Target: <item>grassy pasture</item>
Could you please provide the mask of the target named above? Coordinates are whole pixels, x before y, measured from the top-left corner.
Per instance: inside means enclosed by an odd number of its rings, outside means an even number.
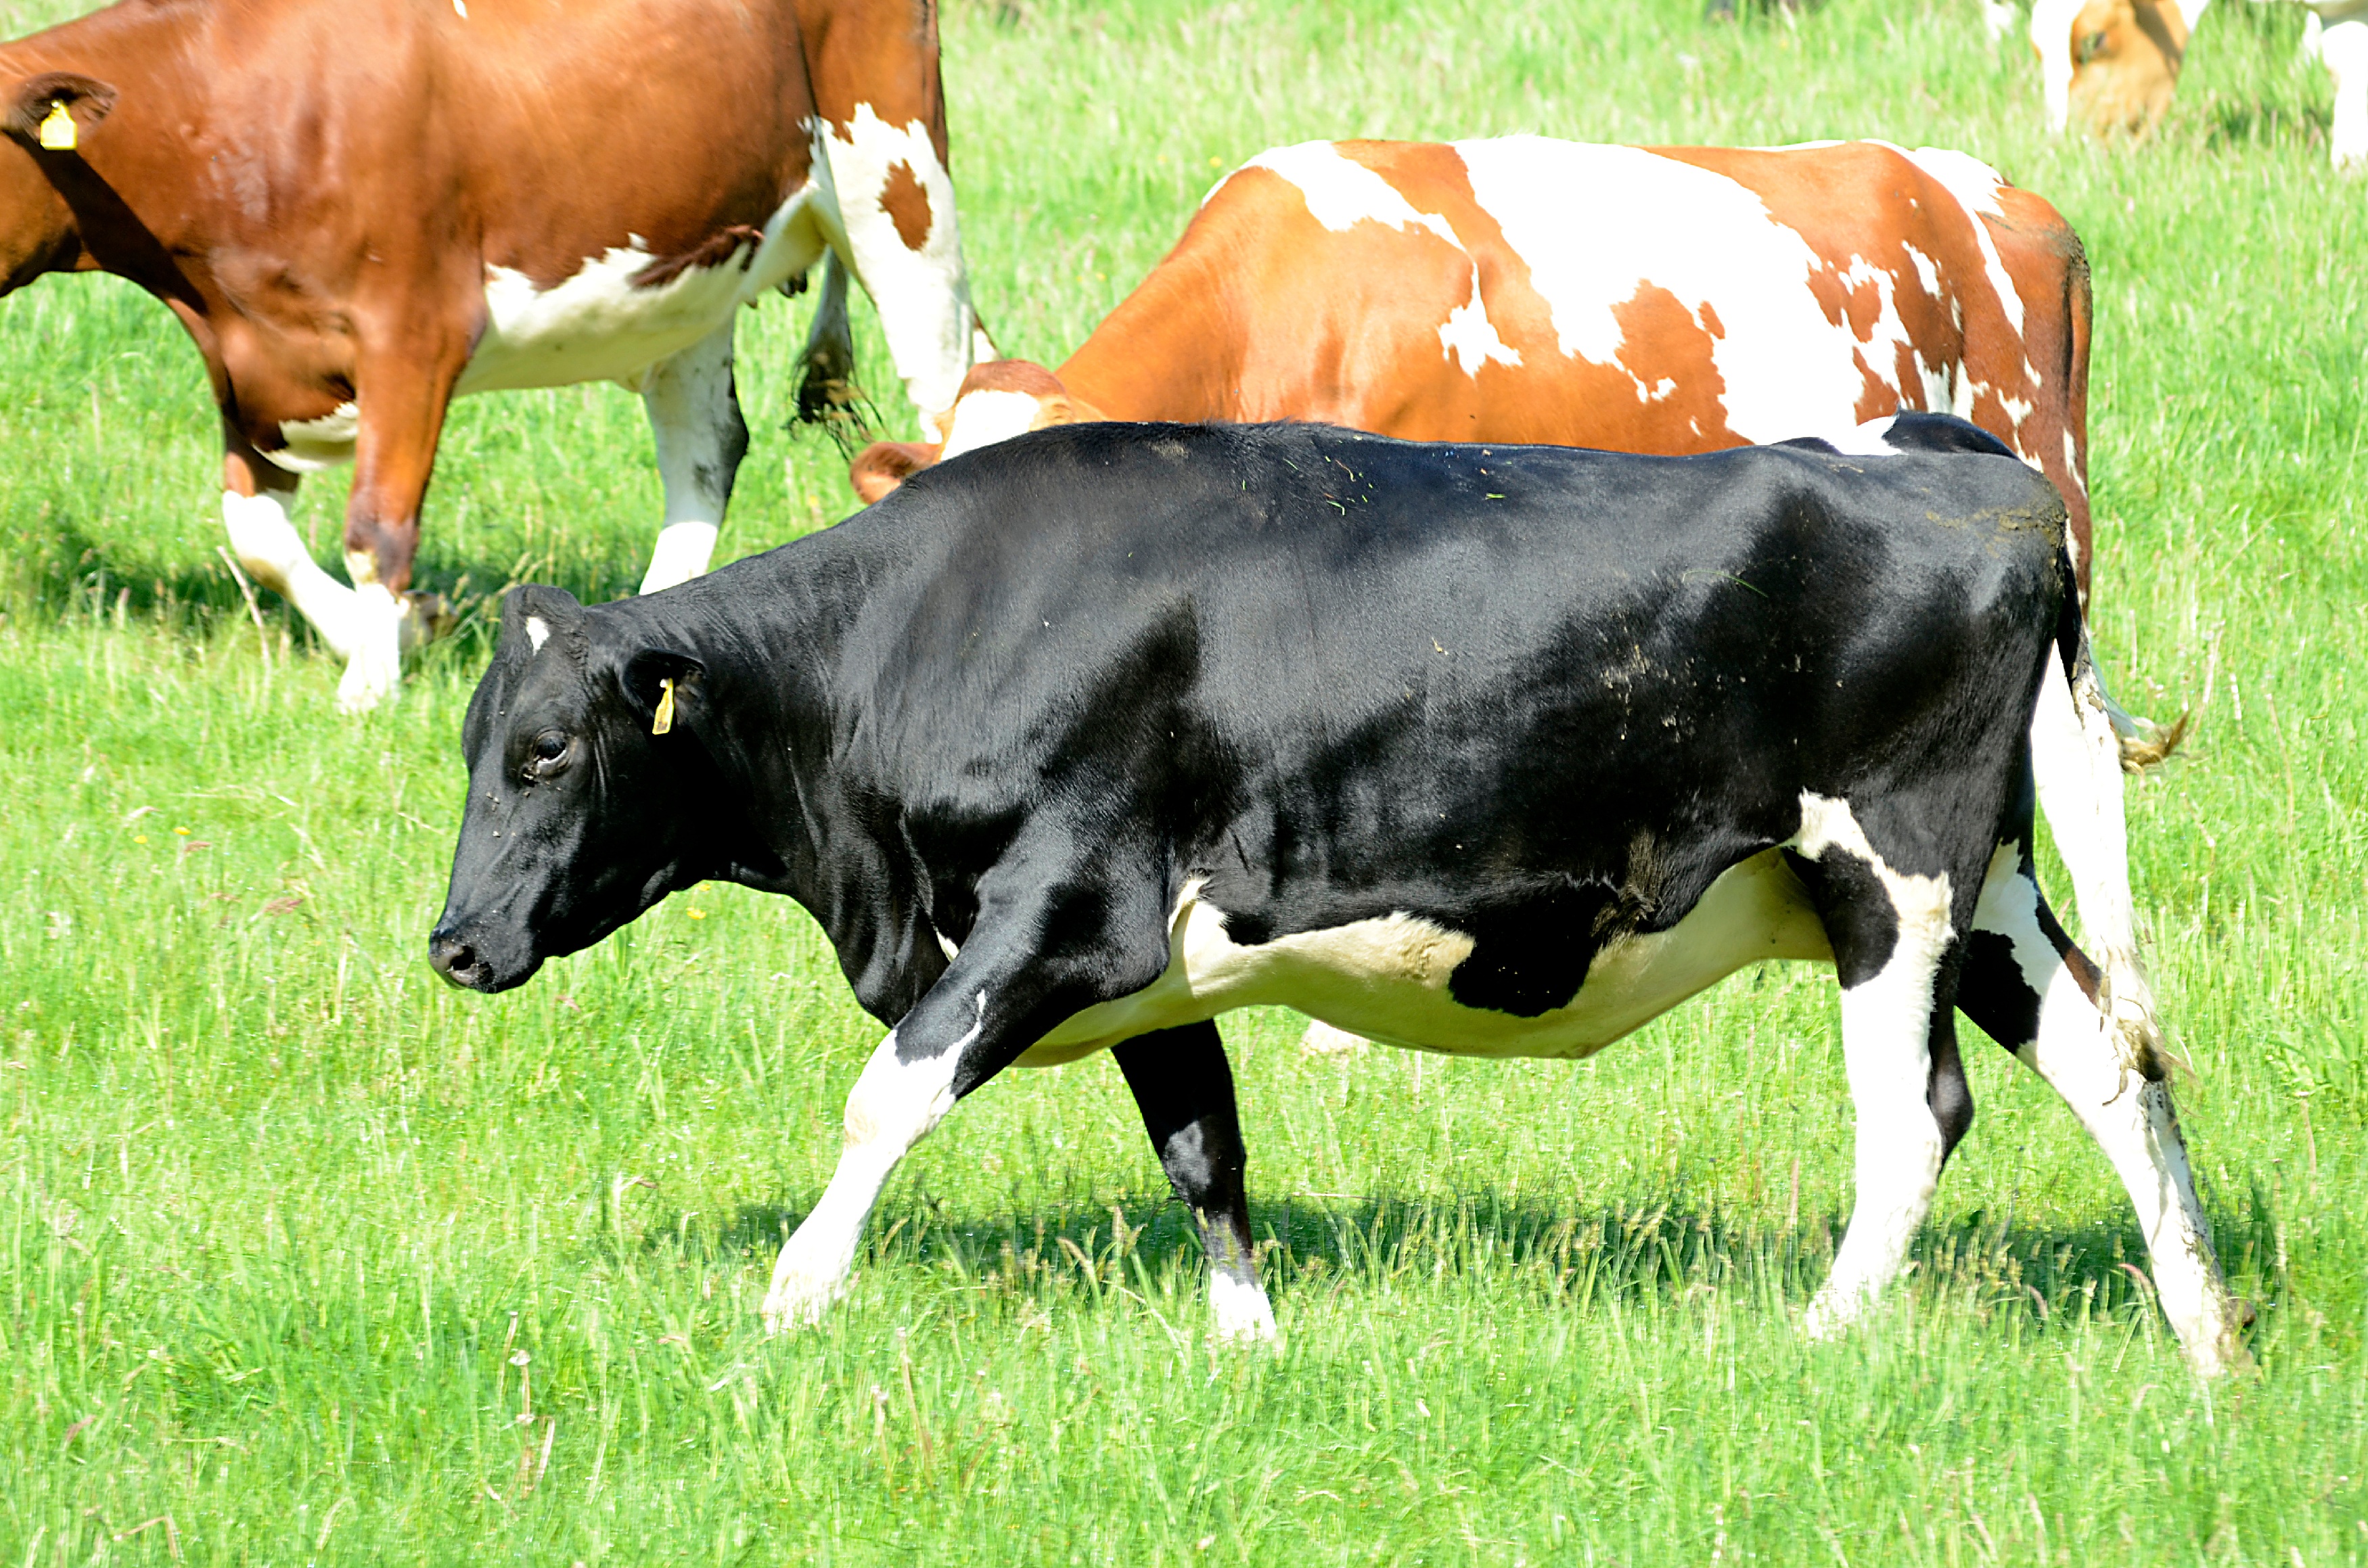
[[[2095,268],[2099,642],[2134,707],[2204,711],[2196,742],[2133,795],[2135,872],[2165,1008],[2194,1072],[2180,1093],[2226,1266],[2260,1308],[2257,1379],[2197,1388],[2146,1302],[2140,1241],[2103,1162],[2046,1092],[1966,1028],[1978,1114],[1894,1307],[1863,1335],[1809,1346],[1796,1326],[1849,1207],[1849,1126],[1828,978],[1806,968],[1755,971],[1581,1066],[1304,1058],[1285,1014],[1229,1020],[1282,1353],[1224,1354],[1205,1342],[1198,1255],[1108,1062],[1002,1079],[963,1107],[891,1186],[849,1301],[819,1333],[768,1343],[754,1322],[774,1247],[827,1178],[840,1100],[874,1040],[811,924],[787,902],[706,887],[498,1000],[449,992],[420,961],[458,816],[457,724],[488,635],[482,617],[423,660],[398,703],[359,722],[329,715],[336,670],[276,606],[257,630],[218,562],[214,430],[196,356],[161,308],[105,279],[51,279],[0,304],[0,1565],[107,1562],[1706,1562],[2328,1564],[2368,1560],[2368,854],[2356,648],[2368,628],[2362,518],[2368,190],[2325,170],[2326,80],[2294,64],[2294,18],[2234,4],[2207,15],[2173,114],[2151,146],[2100,149],[2047,139],[2027,50],[1984,40],[1969,0],[1838,0],[1800,22],[1703,27],[1691,0],[1624,6],[1025,0],[949,9],[946,55],[967,241],[984,308],[1007,350],[1057,361],[1159,256],[1220,166],[1300,137],[1540,131],[1604,140],[1768,142],[1857,133],[1965,148],[2058,202],[2087,237]],[[598,387],[479,400],[457,411],[431,499],[423,578],[469,598],[533,577],[600,599],[637,582],[658,497],[637,399]],[[801,303],[746,317],[740,375],[757,437],[724,540],[733,554],[797,537],[852,506],[829,444],[783,433]],[[312,483],[302,520],[332,552],[342,486]],[[868,317],[863,359],[892,427],[909,429]],[[77,7],[0,6],[11,34]]]

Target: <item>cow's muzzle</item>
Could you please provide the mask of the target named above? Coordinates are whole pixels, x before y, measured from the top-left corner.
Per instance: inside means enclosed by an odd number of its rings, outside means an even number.
[[[540,961],[529,957],[523,963],[505,962],[486,951],[483,944],[471,941],[456,927],[443,925],[429,934],[427,960],[437,971],[454,985],[483,993],[505,991],[525,982],[539,966]]]

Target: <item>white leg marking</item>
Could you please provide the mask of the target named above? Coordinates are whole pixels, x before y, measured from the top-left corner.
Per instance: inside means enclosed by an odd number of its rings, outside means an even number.
[[[923,121],[891,127],[869,104],[860,104],[844,135],[818,119],[814,127],[817,161],[826,165],[852,269],[875,303],[894,361],[910,399],[926,417],[952,406],[979,335],[960,244],[954,189],[950,176],[939,162]]]
[[[647,595],[697,576],[706,570],[747,438],[733,384],[733,324],[728,320],[721,329],[653,368],[642,393],[653,432],[665,497],[666,517],[640,592]]]
[[[822,1198],[780,1251],[761,1313],[768,1333],[817,1323],[824,1310],[843,1292],[863,1230],[882,1187],[904,1154],[939,1122],[954,1103],[952,1079],[963,1050],[978,1037],[977,1025],[939,1057],[907,1063],[897,1059],[897,1034],[893,1029],[870,1059],[847,1104],[843,1152]]]
[[[2133,1069],[2150,1068],[2161,1039],[2151,990],[2138,956],[2128,860],[2121,747],[2086,649],[2086,631],[2078,671],[2068,684],[2058,660],[2050,655],[2032,726],[2032,761],[2039,801],[2074,882],[2085,950],[2102,968],[2105,1007],[2116,1028],[2119,1059]]]
[[[248,497],[225,490],[222,511],[233,554],[256,580],[286,598],[339,657],[350,657],[362,630],[354,589],[335,581],[313,559],[290,522],[281,497],[268,491]]]
[[[1849,1231],[1826,1284],[1809,1308],[1806,1324],[1813,1336],[1829,1336],[1858,1316],[1900,1271],[1916,1232],[1929,1211],[1943,1158],[1941,1134],[1927,1101],[1934,978],[1944,950],[1952,940],[1950,879],[1896,873],[1873,850],[1846,801],[1804,793],[1798,851],[1812,860],[1838,848],[1868,865],[1889,896],[1897,926],[1894,950],[1879,972],[1841,994],[1844,1053],[1857,1125],[1854,1207]]]
[[[1214,1320],[1214,1333],[1220,1339],[1235,1342],[1274,1342],[1279,1335],[1268,1295],[1254,1279],[1246,1279],[1221,1269],[1212,1269],[1209,1281],[1209,1296]]]
[[[2315,52],[2334,77],[2335,96],[2330,140],[2332,165],[2340,171],[2358,172],[2368,168],[2368,18],[2328,22],[2317,40]]]
[[[405,608],[389,590],[375,582],[364,581],[354,589],[356,635],[337,692],[336,706],[340,712],[357,714],[370,710],[398,687],[401,675],[401,652]]]
[[[719,533],[717,524],[699,521],[671,522],[662,528],[653,549],[651,562],[638,592],[647,596],[705,574]]]
[[[2025,984],[2042,999],[2037,1040],[2019,1043],[2015,1054],[2056,1090],[2111,1161],[2129,1195],[2148,1247],[2158,1300],[2192,1367],[2201,1376],[2216,1376],[2247,1363],[2237,1333],[2237,1312],[2222,1279],[2167,1082],[2153,1082],[2126,1067],[2108,1021],[2089,1001],[2039,926],[2037,887],[2022,876],[2009,846],[1993,861],[1976,915],[1976,928],[2008,935]]]

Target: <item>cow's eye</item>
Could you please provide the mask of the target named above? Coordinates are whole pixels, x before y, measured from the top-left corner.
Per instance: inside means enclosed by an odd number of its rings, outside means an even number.
[[[2076,51],[2076,58],[2079,63],[2086,63],[2104,53],[2108,40],[2107,34],[2101,30],[2090,34],[2080,40]]]
[[[564,733],[555,730],[542,733],[530,744],[528,769],[529,778],[541,777],[553,771],[564,758],[569,749],[569,737]]]

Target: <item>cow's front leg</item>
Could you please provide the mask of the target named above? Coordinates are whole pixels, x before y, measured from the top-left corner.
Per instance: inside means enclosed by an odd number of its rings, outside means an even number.
[[[1220,1338],[1272,1341],[1277,1332],[1270,1303],[1258,1280],[1245,1187],[1246,1153],[1239,1127],[1233,1079],[1216,1024],[1207,1021],[1136,1037],[1115,1047],[1114,1055],[1144,1117],[1147,1131],[1174,1191],[1196,1217],[1209,1261],[1211,1303]]]
[[[649,595],[701,574],[707,570],[739,467],[748,447],[748,433],[737,401],[734,372],[734,323],[728,320],[716,333],[654,367],[642,393],[653,432],[665,497],[665,519],[640,591]]]
[[[934,1129],[954,1104],[1013,1062],[1060,1022],[1087,1007],[1139,991],[1157,978],[1168,960],[1167,916],[1155,879],[1095,872],[1048,876],[1022,847],[981,887],[981,914],[959,956],[873,1052],[847,1103],[841,1157],[819,1202],[783,1246],[761,1312],[772,1331],[814,1322],[844,1289],[865,1223],[888,1177],[907,1150]]]
[[[2162,1062],[2152,1055],[2132,1063],[2112,1021],[2099,1009],[2097,971],[2066,936],[2039,892],[2027,846],[2001,846],[1983,889],[1958,992],[1958,1003],[1974,1021],[2052,1085],[2104,1151],[2128,1191],[2149,1252],[2158,1301],[2194,1369],[2214,1377],[2250,1363],[2239,1335],[2241,1315],[2221,1276]]]
[[[846,1103],[842,1153],[823,1196],[780,1252],[761,1314],[768,1333],[814,1324],[844,1290],[867,1221],[882,1187],[905,1152],[935,1128],[955,1103],[954,1088],[965,1050],[976,1042],[978,1026],[950,1041],[934,1038],[910,1017],[877,1047]]]
[[[364,357],[358,372],[357,472],[348,502],[345,536],[346,564],[356,591],[355,637],[336,695],[339,710],[356,714],[375,707],[400,684],[402,649],[430,640],[441,608],[407,593],[417,548],[421,510],[451,392],[468,355],[465,343],[403,343]]]
[[[317,562],[290,518],[300,479],[265,459],[240,432],[226,427],[222,514],[233,553],[245,570],[264,586],[280,595],[303,617],[337,657],[350,658],[359,634],[357,595],[353,589],[334,580]]]

